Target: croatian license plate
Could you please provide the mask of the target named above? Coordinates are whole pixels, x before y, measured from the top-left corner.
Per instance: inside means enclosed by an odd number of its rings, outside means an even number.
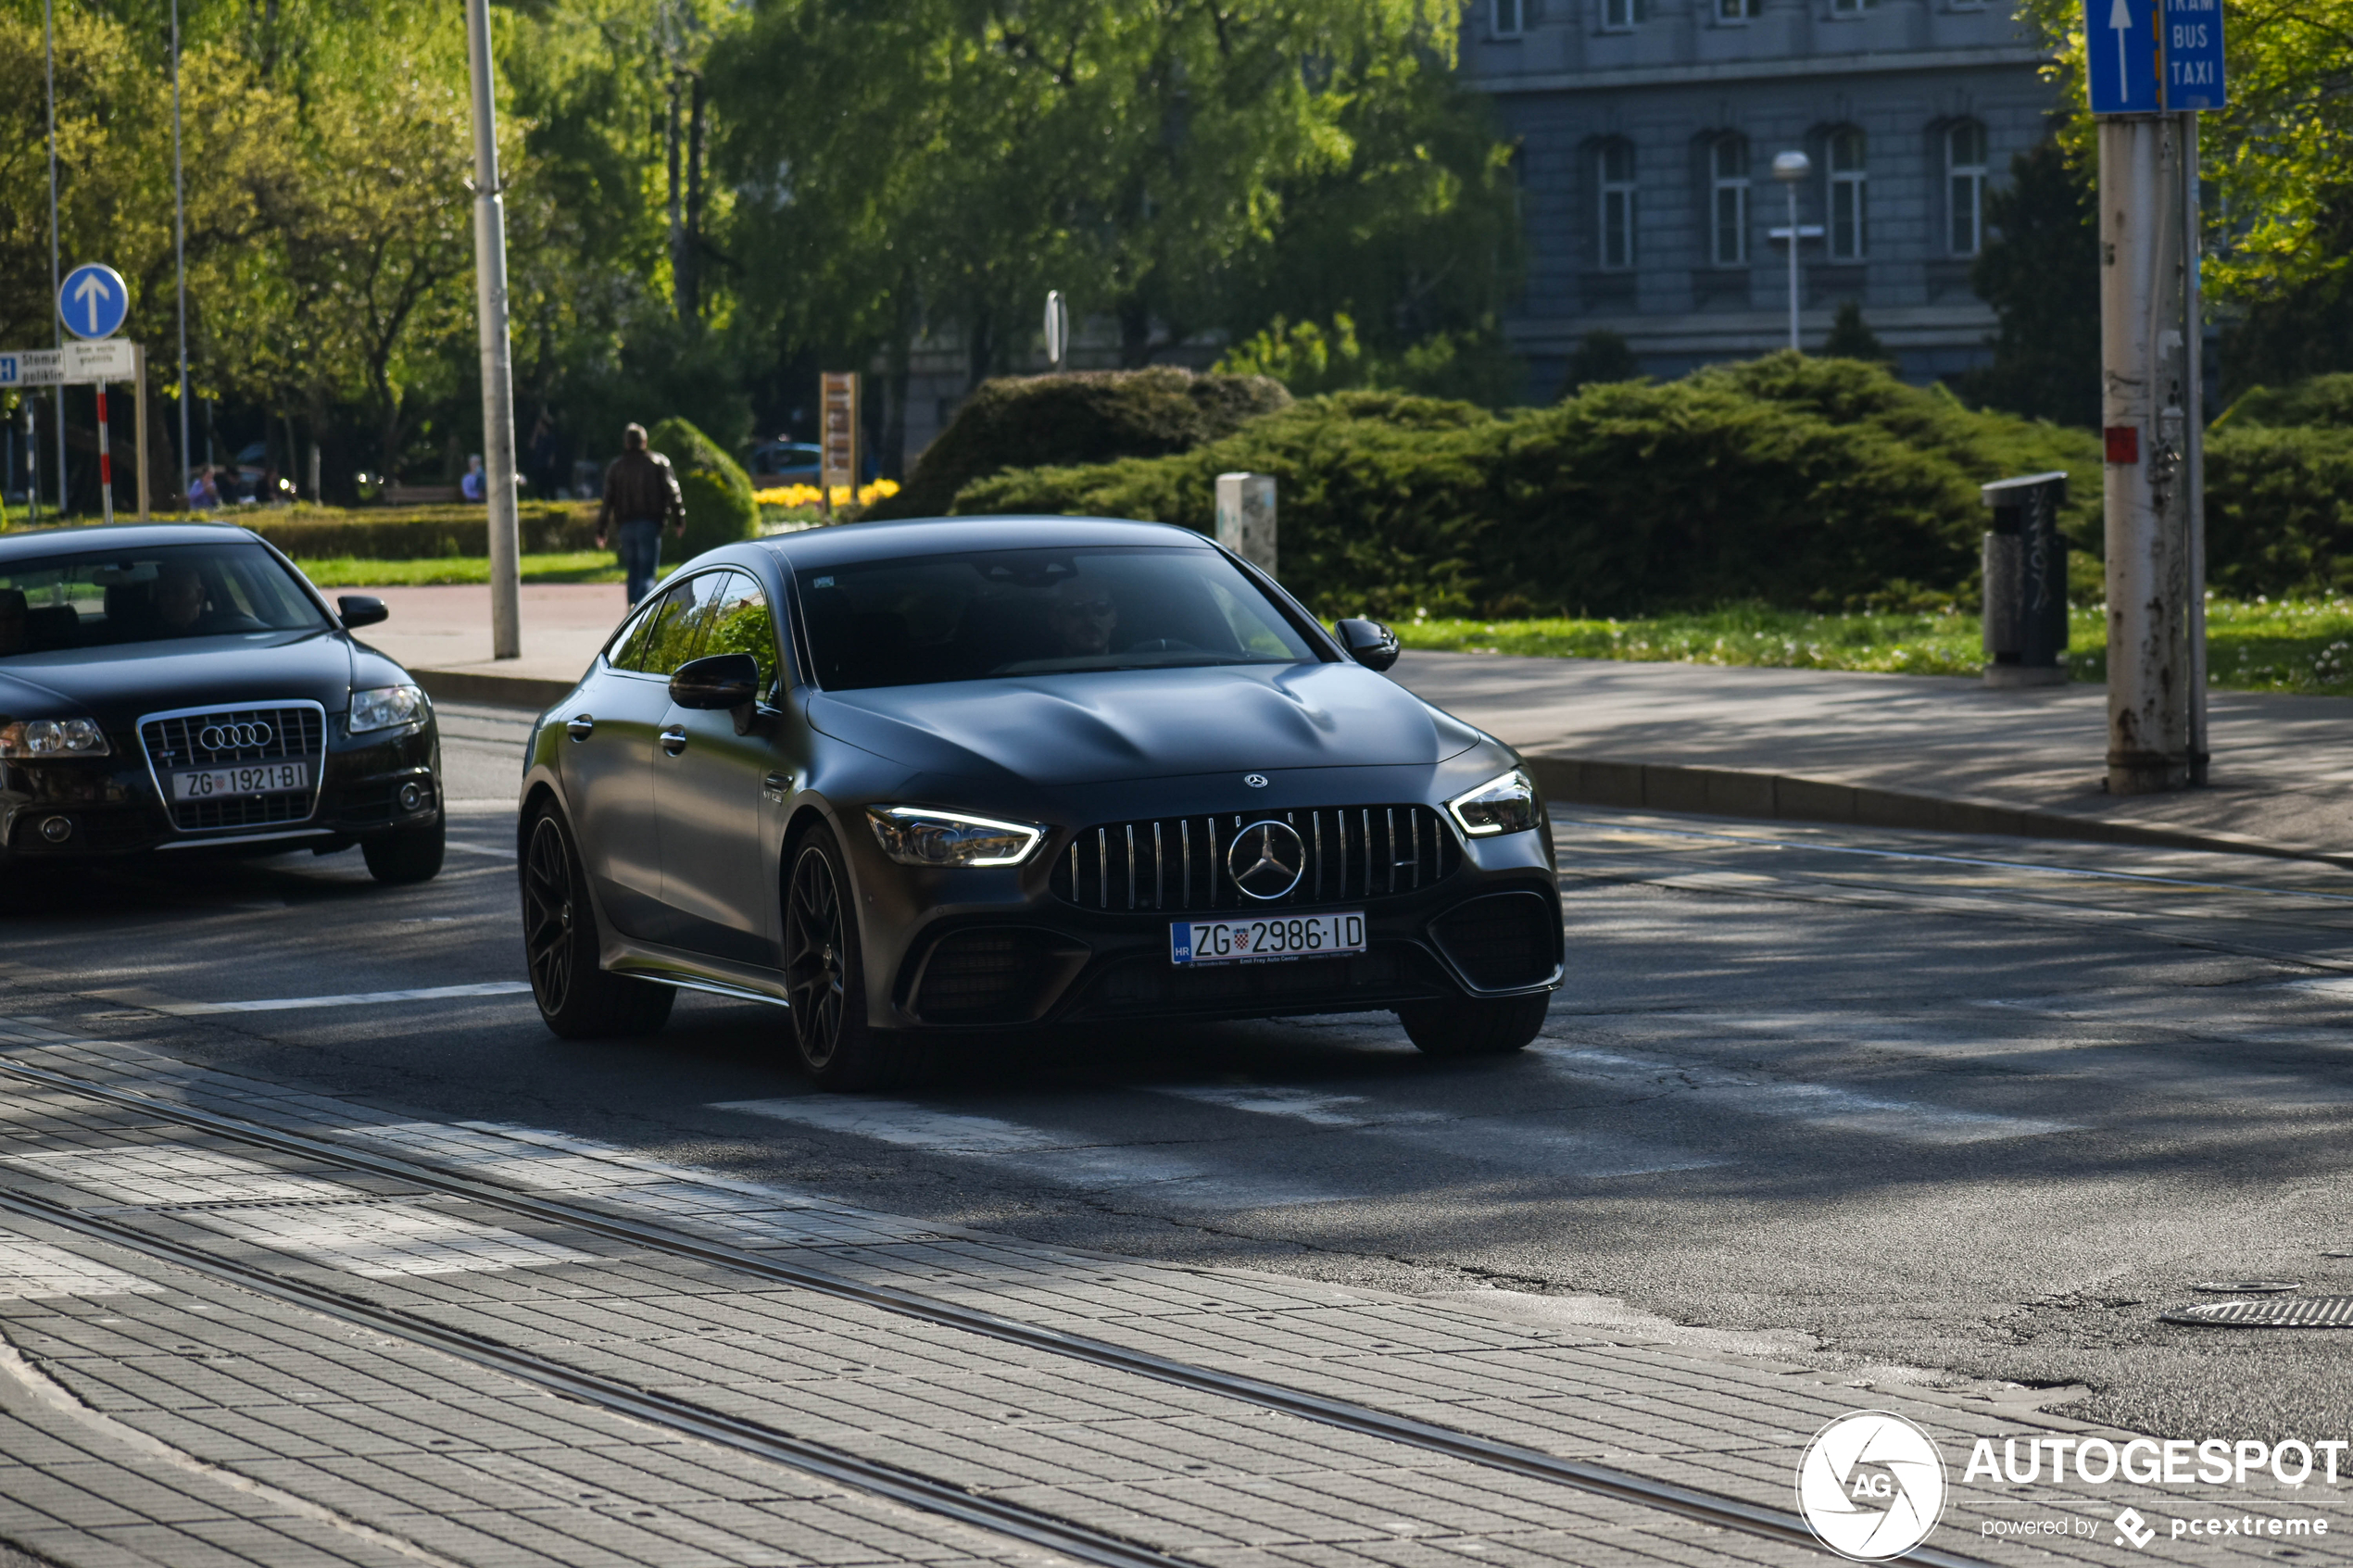
[[[236,796],[298,791],[308,788],[307,763],[299,761],[272,761],[210,770],[176,772],[172,776],[173,797],[180,800],[195,800]]]
[[[1365,922],[1362,910],[1322,914],[1174,922],[1171,928],[1171,960],[1175,965],[1192,966],[1241,961],[1267,961],[1349,955],[1365,950]]]

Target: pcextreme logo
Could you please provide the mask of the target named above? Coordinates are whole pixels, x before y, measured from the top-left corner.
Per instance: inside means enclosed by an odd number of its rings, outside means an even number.
[[[1835,1419],[1816,1433],[1800,1461],[1795,1486],[1800,1513],[1824,1547],[1851,1561],[1877,1562],[1898,1557],[1924,1540],[1941,1517],[1946,1498],[1946,1471],[1933,1440],[1916,1424],[1890,1411],[1864,1411]]]

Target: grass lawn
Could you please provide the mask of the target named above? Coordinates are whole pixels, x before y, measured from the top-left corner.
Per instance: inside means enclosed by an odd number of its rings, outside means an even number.
[[[296,564],[317,586],[326,590],[384,585],[421,585],[488,583],[488,558],[447,557],[404,560],[384,560],[346,558],[297,560]],[[547,554],[525,554],[520,558],[522,582],[546,583],[623,582],[624,575],[610,549]]]
[[[1406,647],[1431,650],[1974,676],[1984,664],[1978,617],[1961,613],[1819,615],[1734,606],[1708,613],[1614,621],[1565,619],[1517,621],[1427,620],[1397,622],[1395,629]],[[2353,696],[2353,599],[2268,602],[2215,599],[2208,603],[2209,684],[2227,689]],[[2077,681],[2105,680],[2104,613],[2096,608],[2071,610],[2070,668]]]

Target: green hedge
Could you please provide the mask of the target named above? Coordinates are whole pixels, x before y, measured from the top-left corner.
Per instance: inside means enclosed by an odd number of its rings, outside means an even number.
[[[1181,453],[1229,434],[1252,419],[1288,406],[1291,398],[1279,383],[1265,376],[1197,375],[1180,368],[1158,367],[1145,370],[992,380],[982,384],[922,454],[899,495],[876,501],[862,513],[867,519],[943,516],[965,486],[1007,469],[1088,463]]]
[[[421,508],[244,508],[226,519],[247,527],[296,558],[427,559],[447,557],[485,557],[489,550],[485,508],[475,506]],[[535,554],[583,550],[594,547],[595,505],[576,503],[523,503],[518,509],[522,552]]]
[[[2217,592],[2234,596],[2289,596],[2353,592],[2353,428],[2241,426],[2235,423],[2210,434],[2206,449],[2208,581]]]
[[[680,482],[686,515],[685,538],[675,546],[681,559],[752,536],[758,529],[759,508],[749,476],[738,463],[692,424],[680,417],[664,420],[649,432],[649,449],[668,457]],[[673,547],[665,541],[665,556]]]
[[[1470,406],[1387,394],[1335,394],[1257,419],[1228,438],[1176,457],[1011,472],[968,485],[955,499],[958,513],[1064,512],[1136,517],[1211,528],[1215,473],[1241,469],[1277,476],[1283,580],[1324,613],[1630,614],[1741,599],[1821,609],[1906,605],[1966,595],[1973,585],[1987,516],[1975,487],[2006,475],[2063,468],[2077,476],[2065,523],[2082,544],[2096,538],[2099,460],[2091,434],[1963,408],[1947,396],[1906,386],[1877,365],[1786,356],[1703,370],[1675,383],[1596,384],[1554,407],[1494,416]]]

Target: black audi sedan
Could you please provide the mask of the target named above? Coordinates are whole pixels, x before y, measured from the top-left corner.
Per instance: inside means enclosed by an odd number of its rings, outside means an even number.
[[[1023,1025],[1395,1010],[1415,1044],[1435,1055],[1515,1051],[1537,1035],[1562,970],[1562,922],[1544,807],[1515,752],[1378,674],[1398,657],[1395,637],[1370,621],[1327,630],[1267,576],[1201,534],[1169,525],[1030,517],[854,524],[721,548],[691,560],[620,627],[576,689],[539,720],[522,782],[519,847],[528,973],[544,1020],[560,1036],[648,1032],[664,1022],[677,987],[786,1005],[797,1051],[821,1085],[852,1089],[897,1081],[940,1035]]]
[[[76,528],[0,534],[0,868],[177,852],[261,853],[361,848],[371,873],[384,883],[420,882],[438,872],[444,853],[439,746],[431,703],[400,665],[351,636],[351,630],[386,619],[380,600],[348,595],[331,607],[290,561],[249,530],[227,525],[182,524]]]

